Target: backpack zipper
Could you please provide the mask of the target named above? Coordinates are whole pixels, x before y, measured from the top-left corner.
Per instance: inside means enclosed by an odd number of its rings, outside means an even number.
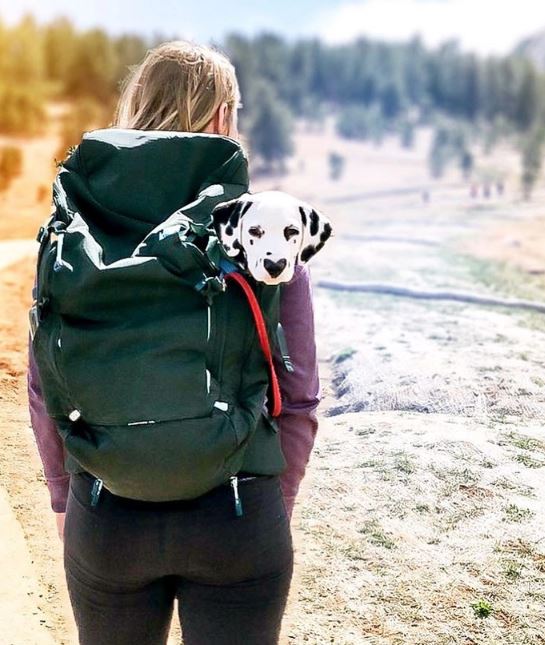
[[[50,353],[51,357],[50,364],[59,384],[63,388],[65,398],[70,403],[66,404],[73,408],[77,407],[72,400],[69,387],[62,369],[62,346],[63,326],[62,317],[58,314],[58,322],[56,331],[51,336],[52,348],[50,345]]]
[[[95,507],[98,503],[99,499],[103,486],[103,480],[99,478],[96,478],[93,484],[91,491],[91,506]]]
[[[242,503],[239,496],[238,485],[238,477],[235,475],[230,477],[230,483],[234,494],[235,510],[236,516],[239,517],[243,515]]]

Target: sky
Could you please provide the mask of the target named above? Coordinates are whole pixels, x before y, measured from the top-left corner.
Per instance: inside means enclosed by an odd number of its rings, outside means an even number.
[[[134,32],[146,35],[160,34],[166,37],[190,38],[202,42],[219,42],[226,33],[235,31],[251,35],[266,30],[280,34],[288,39],[316,36],[331,44],[348,42],[361,35],[393,41],[406,40],[418,34],[426,44],[433,47],[448,39],[458,39],[462,49],[486,55],[508,53],[522,39],[545,29],[545,0],[277,0],[266,2],[259,0],[236,0],[229,2],[213,0],[200,3],[179,0],[86,0],[0,0],[0,18],[12,25],[27,11],[33,14],[40,23],[48,22],[56,16],[66,15],[81,29],[100,26],[113,34]]]

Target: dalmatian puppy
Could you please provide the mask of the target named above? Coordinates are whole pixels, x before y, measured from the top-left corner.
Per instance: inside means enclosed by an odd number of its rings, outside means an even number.
[[[321,249],[332,234],[332,226],[328,219],[310,205],[282,191],[270,190],[257,193],[246,193],[237,198],[219,204],[212,210],[212,222],[219,240],[227,256],[235,263],[252,275],[256,281],[271,285],[289,281],[293,276],[296,263],[305,263]]]

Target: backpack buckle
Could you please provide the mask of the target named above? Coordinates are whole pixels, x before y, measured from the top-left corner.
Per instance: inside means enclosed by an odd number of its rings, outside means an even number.
[[[30,336],[31,340],[33,340],[39,324],[39,320],[38,309],[36,303],[29,309],[29,324]]]
[[[49,233],[47,228],[46,227],[42,225],[39,229],[36,239],[37,242],[41,245],[46,238],[49,237]]]
[[[51,215],[49,219],[45,224],[40,226],[36,238],[40,245],[49,238],[52,232],[58,234],[59,230],[66,228],[66,223],[60,220],[55,220],[56,214],[55,210]]]
[[[225,291],[226,287],[225,282],[217,276],[206,276],[193,287],[207,299],[208,304],[212,304],[213,297],[219,293]]]

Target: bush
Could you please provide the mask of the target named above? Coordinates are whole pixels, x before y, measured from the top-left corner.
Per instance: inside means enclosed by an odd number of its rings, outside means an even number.
[[[343,172],[345,165],[345,157],[335,152],[330,152],[328,157],[330,173],[330,178],[333,180],[338,180],[341,176]]]
[[[79,144],[84,132],[93,128],[106,127],[107,115],[106,109],[95,101],[88,99],[83,99],[76,102],[70,112],[63,117],[60,134],[61,140],[58,148],[55,154],[55,158],[60,160],[65,159],[72,147]]]
[[[23,86],[9,86],[0,85],[0,132],[7,134],[28,134],[32,135],[40,133],[43,129],[46,118],[42,93],[40,89]]]
[[[403,148],[409,149],[413,149],[414,143],[415,127],[413,122],[407,119],[403,119],[398,125],[400,138],[400,142]]]
[[[23,156],[20,148],[12,146],[7,146],[0,148],[0,190],[6,190],[11,182],[12,179],[20,174],[22,170],[22,166]]]
[[[364,141],[371,140],[376,143],[380,143],[387,129],[385,120],[378,106],[373,106],[369,108],[359,105],[353,105],[347,107],[342,110],[337,120],[336,126],[336,130],[339,135],[344,138]]]

